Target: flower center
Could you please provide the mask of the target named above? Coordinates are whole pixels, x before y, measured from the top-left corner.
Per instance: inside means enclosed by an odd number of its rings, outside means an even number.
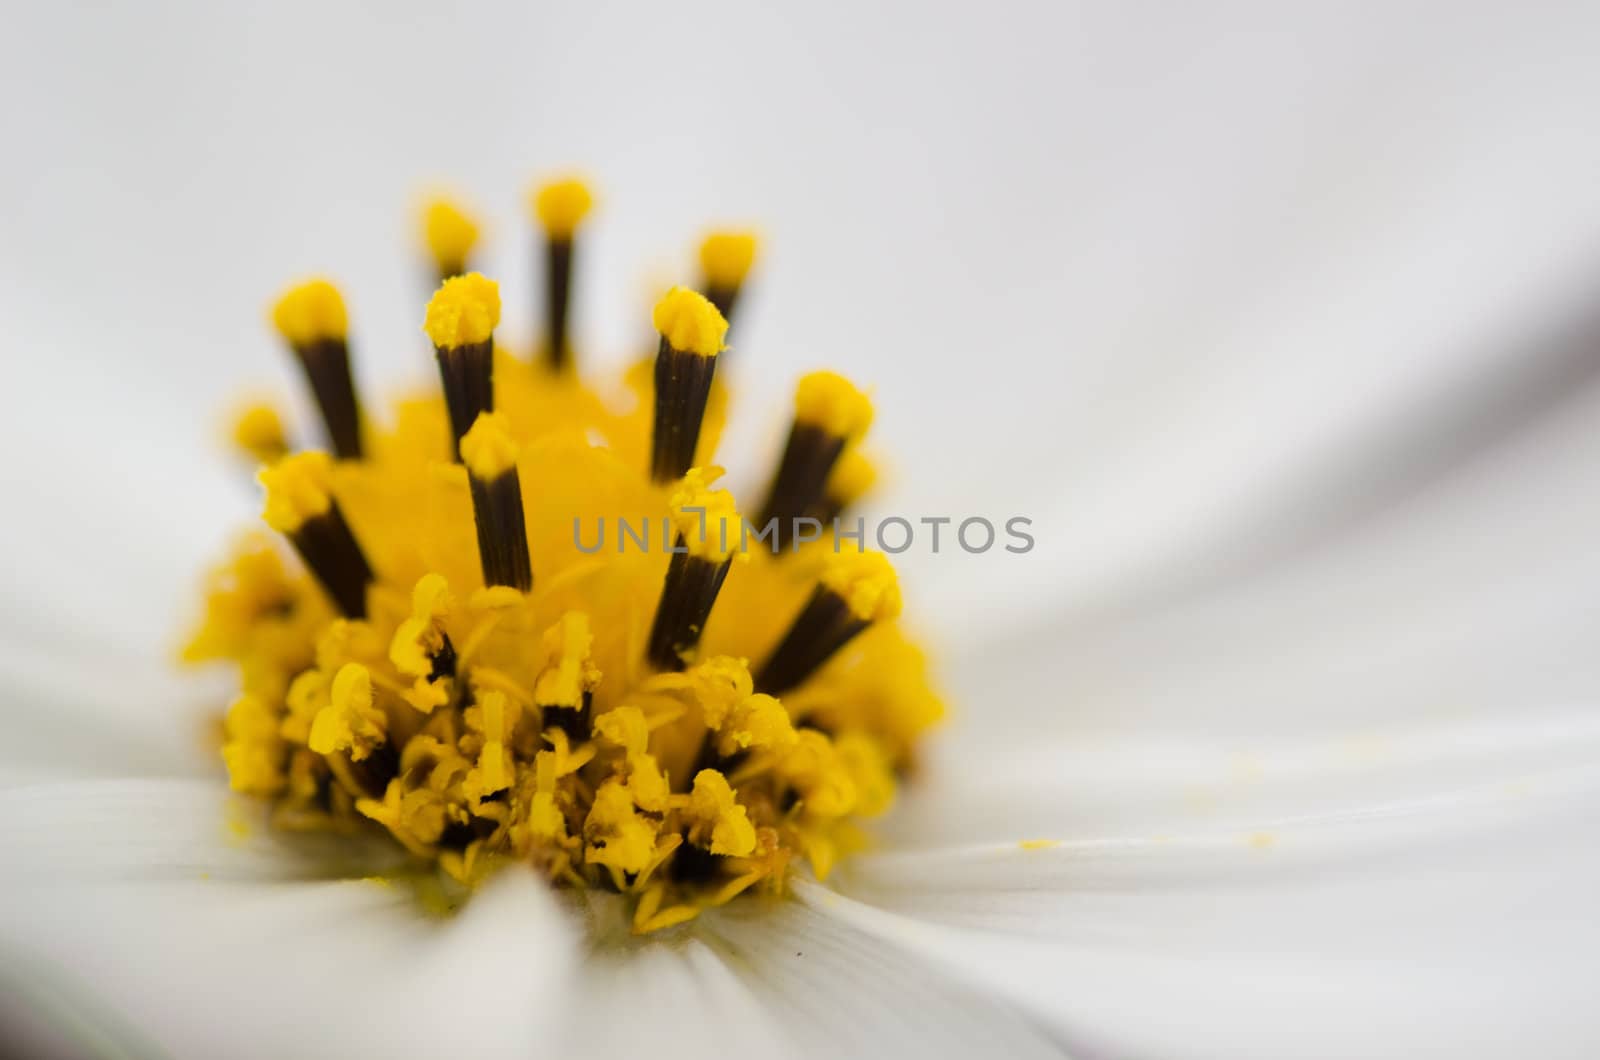
[[[429,205],[425,229],[441,284],[424,313],[442,387],[398,402],[389,425],[368,415],[352,383],[347,313],[337,288],[322,279],[294,287],[278,302],[273,321],[302,366],[332,451],[296,450],[271,406],[247,408],[234,434],[242,451],[260,463],[269,535],[250,535],[214,573],[188,658],[234,663],[243,691],[226,715],[222,753],[234,789],[271,801],[277,827],[384,833],[459,890],[510,861],[535,865],[557,885],[612,890],[631,897],[636,932],[676,925],[755,887],[778,891],[798,863],[825,877],[839,856],[866,841],[859,822],[886,809],[923,733],[942,713],[919,650],[899,629],[900,594],[891,565],[833,522],[871,487],[873,466],[857,447],[872,418],[871,402],[844,377],[819,371],[800,381],[788,441],[751,527],[710,465],[729,401],[716,367],[756,246],[748,233],[717,233],[701,248],[706,296],[675,287],[654,308],[659,347],[616,386],[586,384],[577,372],[568,313],[581,227],[593,200],[581,182],[558,181],[533,196],[543,228],[545,334],[534,357],[519,356],[496,337],[501,302],[494,282],[467,270],[478,225],[450,202]],[[798,520],[822,521],[820,539],[795,532]]]

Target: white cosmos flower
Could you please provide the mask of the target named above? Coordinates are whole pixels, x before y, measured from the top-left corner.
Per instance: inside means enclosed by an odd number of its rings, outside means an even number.
[[[7,316],[4,729],[0,752],[0,1025],[15,1048],[110,1056],[1057,1055],[1136,1057],[1595,1056],[1600,793],[1600,562],[1600,403],[1591,302],[1600,224],[1592,14],[1488,4],[1204,11],[1158,6],[1018,11],[698,8],[413,10],[384,23],[315,10],[30,12],[4,77],[6,141],[30,155],[3,174]],[[911,606],[930,618],[958,712],[874,849],[780,902],[738,901],[668,938],[602,934],[530,875],[505,871],[450,920],[424,918],[405,892],[348,878],[344,859],[246,827],[193,723],[226,692],[167,670],[194,571],[254,500],[209,448],[210,407],[278,353],[249,333],[264,293],[295,269],[334,262],[353,282],[370,386],[414,360],[410,259],[390,240],[403,202],[393,176],[436,167],[495,200],[555,148],[604,177],[611,213],[592,271],[613,278],[644,248],[673,245],[706,215],[768,217],[775,254],[744,343],[782,381],[811,364],[824,333],[807,308],[849,290],[826,359],[878,383],[883,435],[904,474],[885,511],[1032,515],[1039,545],[1024,561],[907,554]],[[600,348],[627,340],[620,281],[579,307]],[[504,239],[500,273],[516,291],[526,255]]]

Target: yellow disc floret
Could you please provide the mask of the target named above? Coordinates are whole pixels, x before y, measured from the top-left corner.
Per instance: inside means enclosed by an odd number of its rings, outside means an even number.
[[[653,322],[656,329],[674,350],[708,357],[715,356],[724,349],[724,339],[728,327],[727,322],[713,304],[698,292],[681,286],[671,288],[657,303],[653,312]]]
[[[751,269],[757,250],[757,237],[753,231],[719,230],[708,234],[701,244],[699,254],[703,274],[708,284],[730,288],[740,286]]]
[[[460,448],[462,459],[474,477],[487,481],[498,477],[516,465],[518,447],[512,436],[509,418],[502,413],[481,412],[473,425],[461,439]]]
[[[813,425],[836,437],[855,439],[866,433],[873,419],[874,411],[871,399],[840,374],[827,371],[817,371],[804,376],[797,386],[795,407],[796,421]]]
[[[423,329],[435,346],[442,349],[454,349],[488,342],[499,322],[501,306],[498,284],[476,272],[445,280],[434,294],[427,305]]]
[[[707,297],[675,287],[654,308],[664,350],[617,377],[563,370],[495,342],[500,296],[494,282],[471,273],[446,280],[428,304],[425,326],[444,387],[406,396],[389,414],[354,394],[343,301],[324,280],[291,289],[273,315],[308,370],[334,452],[291,452],[292,432],[264,408],[239,425],[238,442],[263,462],[264,528],[239,543],[205,581],[202,623],[184,650],[189,661],[223,660],[237,669],[239,694],[220,705],[221,757],[236,792],[268,802],[274,827],[349,839],[352,857],[383,840],[432,896],[453,907],[503,864],[534,870],[557,886],[587,890],[590,909],[618,902],[635,932],[667,930],[749,891],[781,895],[797,868],[820,877],[865,842],[867,818],[886,810],[943,706],[929,679],[930,660],[897,624],[901,593],[889,560],[837,538],[775,552],[740,516],[744,496],[724,486],[715,449],[731,392],[716,374],[728,324]],[[822,521],[868,488],[872,468],[855,450],[873,415],[870,400],[841,376],[817,372],[800,383],[795,410],[813,477],[777,498]],[[586,186],[566,181],[544,188],[538,204],[558,282],[579,248],[564,245],[591,206]],[[720,232],[701,247],[705,281],[721,304],[733,305],[756,248],[749,233]],[[471,222],[438,203],[428,213],[428,246],[443,273],[471,250]],[[779,435],[789,412],[773,408],[769,434]]]
[[[430,252],[436,262],[442,266],[458,267],[464,264],[478,240],[479,230],[477,223],[455,202],[442,197],[429,200],[423,208],[423,235]]]
[[[346,307],[339,289],[330,281],[322,278],[313,278],[294,285],[281,295],[272,310],[272,321],[279,333],[294,347],[306,346],[324,340],[346,338],[348,323]]]
[[[258,478],[266,491],[263,518],[271,528],[290,534],[297,530],[308,520],[324,514],[331,506],[332,460],[326,452],[312,450],[288,456],[260,472]]]
[[[586,182],[577,178],[563,178],[539,185],[532,198],[536,217],[552,239],[569,239],[591,210],[594,202],[593,195]]]

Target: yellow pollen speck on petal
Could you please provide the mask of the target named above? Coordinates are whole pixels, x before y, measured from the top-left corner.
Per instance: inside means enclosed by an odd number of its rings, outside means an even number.
[[[1275,847],[1277,840],[1275,835],[1265,832],[1257,832],[1250,835],[1247,840],[1249,846],[1258,850],[1266,850]]]
[[[253,402],[241,408],[234,418],[231,434],[233,443],[241,450],[259,463],[269,464],[281,458],[288,450],[287,435],[280,415],[274,406],[265,402]]]
[[[748,856],[756,847],[756,832],[744,807],[739,804],[725,776],[716,770],[705,769],[696,774],[687,813],[697,824],[691,834],[700,833],[700,843],[714,854],[739,857]]]
[[[710,488],[724,472],[720,467],[689,469],[669,499],[676,531],[690,555],[721,563],[740,546],[742,522],[730,490]]]
[[[677,286],[672,288],[657,302],[653,312],[653,325],[673,350],[713,358],[723,350],[728,324],[716,307],[701,294],[688,288]]]
[[[429,200],[423,207],[423,236],[431,254],[439,265],[461,265],[467,260],[479,237],[479,227],[472,217],[453,201],[440,197]]]
[[[856,552],[845,550],[831,557],[820,579],[822,585],[844,600],[854,615],[864,621],[886,621],[898,617],[903,604],[895,571],[887,558],[877,551]]]
[[[708,234],[699,247],[700,262],[706,281],[710,284],[723,287],[736,287],[742,284],[749,272],[756,256],[758,241],[755,232],[736,230],[719,230]]]
[[[273,307],[271,316],[274,327],[293,346],[298,347],[329,339],[345,339],[348,329],[347,309],[339,289],[327,279],[315,278],[294,285],[282,294]]]
[[[1038,851],[1056,848],[1060,845],[1060,841],[1048,839],[1032,839],[1019,841],[1019,848],[1025,851]]]
[[[459,443],[462,459],[474,477],[486,481],[494,479],[515,467],[519,449],[512,436],[510,418],[500,412],[481,412]]]
[[[267,492],[262,517],[270,527],[284,533],[293,533],[307,521],[327,512],[332,504],[331,490],[332,460],[326,452],[312,450],[285,457],[276,464],[260,471],[258,479]]]
[[[795,404],[796,421],[820,428],[832,436],[853,440],[865,434],[874,419],[874,409],[870,398],[842,375],[827,371],[816,371],[803,376],[797,386]]]
[[[594,206],[593,193],[585,181],[575,178],[566,178],[547,182],[537,187],[532,199],[535,214],[549,236],[554,239],[569,239]]]
[[[501,302],[497,283],[476,272],[446,279],[435,292],[427,305],[423,329],[435,346],[441,349],[452,349],[489,342],[500,318]]]

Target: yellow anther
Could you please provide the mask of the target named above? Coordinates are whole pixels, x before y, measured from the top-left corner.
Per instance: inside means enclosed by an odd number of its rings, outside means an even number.
[[[259,463],[270,464],[281,458],[287,452],[288,446],[286,432],[278,412],[272,405],[265,402],[253,402],[241,408],[234,419],[232,427],[232,440],[237,447]]]
[[[270,527],[284,533],[294,533],[307,521],[327,512],[331,505],[332,460],[326,452],[311,450],[286,457],[274,465],[259,471],[258,479],[266,490],[263,518]]]
[[[739,804],[725,776],[716,770],[705,769],[696,774],[687,812],[692,821],[691,840],[714,854],[739,857],[748,856],[756,847],[756,832],[744,807]]]
[[[780,770],[787,780],[801,791],[806,812],[812,816],[834,818],[846,815],[856,807],[858,792],[851,772],[827,736],[813,729],[802,729],[797,734],[797,742],[781,764]]]
[[[432,658],[443,646],[442,620],[452,611],[453,601],[446,578],[436,573],[429,573],[418,580],[413,590],[411,617],[400,624],[390,645],[389,658],[399,671],[414,676],[426,675],[432,670]]]
[[[831,557],[820,578],[821,584],[844,601],[856,617],[867,622],[891,620],[899,615],[903,604],[895,571],[887,558],[880,553],[871,551],[858,552],[846,549]]]
[[[478,706],[481,712],[484,743],[478,761],[481,793],[488,794],[509,788],[513,767],[512,759],[506,747],[511,727],[508,717],[507,700],[503,693],[489,690],[479,697]]]
[[[611,745],[623,749],[631,754],[644,752],[648,745],[649,727],[641,710],[634,706],[620,706],[596,717],[593,726],[594,736]]]
[[[843,504],[850,504],[860,499],[876,485],[878,478],[878,470],[874,461],[859,448],[853,446],[846,449],[837,461],[827,481],[827,492],[834,501]]]
[[[348,749],[353,760],[361,760],[386,739],[387,719],[382,710],[375,706],[371,676],[366,667],[358,663],[348,663],[339,670],[333,681],[330,704],[318,713],[312,724],[309,736],[309,745],[312,750],[325,755]]]
[[[279,718],[266,702],[254,695],[246,694],[234,702],[225,719],[225,741],[222,751],[233,790],[254,795],[275,796],[286,787],[286,747],[279,735]]]
[[[435,346],[442,349],[454,349],[488,342],[499,322],[501,305],[497,283],[475,272],[448,279],[437,289],[427,305],[423,329]]]
[[[871,399],[843,376],[829,371],[816,371],[803,376],[796,388],[795,413],[797,422],[813,425],[836,437],[854,440],[862,436],[870,426],[874,415]]]
[[[591,210],[594,203],[592,191],[583,180],[571,177],[547,182],[537,187],[532,197],[535,214],[551,239],[569,239]]]
[[[722,467],[690,468],[669,499],[675,527],[690,555],[720,563],[739,548],[742,523],[731,493],[725,489],[712,489],[710,485],[723,475]]]
[[[537,677],[534,689],[534,701],[540,705],[577,709],[582,706],[584,693],[593,690],[601,680],[601,673],[593,664],[590,653],[593,641],[587,613],[570,611],[543,633],[542,645],[544,664]]]
[[[896,792],[896,783],[893,770],[879,741],[858,732],[846,732],[833,739],[833,743],[838,763],[851,780],[856,792],[856,797],[852,812],[869,817],[880,815],[891,806]]]
[[[460,267],[465,263],[479,237],[479,228],[474,219],[453,201],[441,197],[429,200],[423,208],[423,234],[430,252],[440,267]]]
[[[722,351],[728,324],[716,307],[701,294],[685,287],[674,286],[658,301],[653,312],[653,325],[673,350],[709,357],[715,356]]]
[[[628,756],[629,769],[627,787],[637,806],[642,810],[653,813],[664,813],[669,809],[672,799],[668,778],[652,755],[645,753],[633,753]]]
[[[294,285],[282,294],[274,306],[271,314],[274,327],[294,347],[308,346],[319,341],[344,339],[348,331],[347,311],[342,295],[335,285],[323,278],[313,278]]]
[[[765,694],[755,694],[745,699],[736,706],[721,727],[718,749],[726,756],[745,750],[755,749],[782,751],[793,747],[798,739],[786,709],[776,698]]]
[[[757,251],[757,237],[754,232],[737,230],[720,230],[709,233],[701,243],[699,254],[703,274],[708,284],[729,288],[741,286],[751,268]]]
[[[657,828],[655,823],[636,812],[634,798],[625,785],[614,780],[603,783],[596,793],[584,826],[584,837],[588,845],[586,853],[589,861],[629,873],[641,871],[650,861],[654,852]]]
[[[663,675],[657,679],[662,686],[668,688],[682,688],[688,690],[700,708],[705,725],[714,730],[721,729],[730,713],[737,705],[750,697],[753,691],[753,680],[746,660],[728,656],[714,656],[697,664],[681,674]]]
[[[502,412],[481,412],[471,427],[461,439],[460,448],[462,459],[473,476],[484,481],[493,480],[516,466],[519,448],[512,436],[510,419]]]

